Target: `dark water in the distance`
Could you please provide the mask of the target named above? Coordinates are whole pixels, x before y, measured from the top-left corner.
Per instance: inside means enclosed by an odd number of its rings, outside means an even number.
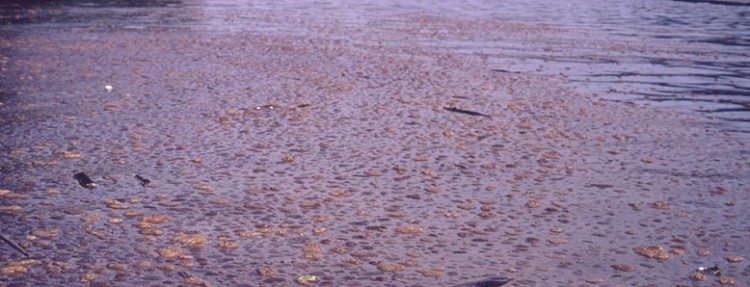
[[[374,2],[344,1],[183,1],[177,0],[151,1],[6,1],[3,5],[3,22],[14,25],[3,30],[11,36],[20,29],[42,29],[46,26],[67,27],[71,29],[181,29],[223,32],[249,30],[299,29],[299,33],[307,32],[303,22],[295,22],[310,15],[335,23],[355,26],[378,20],[369,24],[370,32],[388,33],[391,25],[399,25],[397,16],[418,13],[457,18],[488,19],[530,24],[543,24],[564,29],[559,33],[547,33],[545,37],[524,38],[485,34],[469,39],[445,38],[441,40],[428,39],[425,44],[488,57],[490,62],[500,70],[566,75],[582,90],[600,94],[608,99],[682,108],[734,121],[750,122],[750,20],[750,5],[745,1],[734,1],[741,5],[712,4],[707,1],[668,1],[664,0],[610,1],[587,0],[579,1],[440,1],[378,1]],[[289,15],[288,26],[259,26],[252,16],[259,11],[283,11]]]

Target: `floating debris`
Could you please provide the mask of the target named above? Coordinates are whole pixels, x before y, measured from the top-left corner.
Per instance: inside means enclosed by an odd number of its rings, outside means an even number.
[[[521,73],[518,71],[512,71],[503,69],[499,69],[500,68],[496,69],[489,69],[494,72],[507,73]]]
[[[141,176],[137,174],[136,173],[135,178],[140,181],[141,186],[145,187],[149,185],[152,182],[148,179],[144,178]]]
[[[490,118],[491,116],[479,112],[468,110],[461,109],[456,107],[444,107],[445,110],[453,112],[465,114],[473,116],[481,116]]]
[[[495,276],[497,277],[492,277],[484,280],[456,285],[453,287],[498,287],[503,286],[509,283],[513,282],[513,279],[503,276]]]
[[[23,255],[27,258],[31,256],[21,247],[9,239],[5,236],[1,234],[0,235],[0,240],[1,240],[10,246]]]
[[[91,189],[95,188],[97,186],[96,184],[89,176],[82,172],[80,172],[76,174],[75,173],[74,177],[78,182],[81,186],[86,188]]]

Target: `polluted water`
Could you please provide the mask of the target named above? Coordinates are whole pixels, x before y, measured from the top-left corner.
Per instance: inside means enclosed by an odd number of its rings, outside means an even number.
[[[743,52],[735,46],[704,53],[682,53],[709,44],[644,36],[633,42],[621,29],[594,31],[586,16],[555,24],[522,17],[553,12],[514,1],[489,9],[484,1],[432,5],[426,1],[403,2],[191,1],[80,1],[4,3],[0,24],[0,133],[0,286],[729,286],[750,283],[750,221],[745,208],[750,205],[750,150],[746,122],[675,108],[650,105],[647,99],[620,98],[600,86],[620,87],[617,82],[596,82],[597,69],[613,68],[596,59],[663,57],[683,68],[707,69],[701,59],[716,57],[716,86],[747,87],[741,78]],[[747,11],[747,7],[673,1],[582,1],[595,8],[580,13],[609,15],[637,4],[705,10],[703,15]],[[623,83],[637,92],[658,76],[644,75],[643,83]],[[740,104],[735,105],[732,119],[742,119]],[[621,63],[632,68],[642,64],[635,60]],[[588,57],[586,51],[594,51],[606,57]],[[540,1],[558,8],[558,1]]]

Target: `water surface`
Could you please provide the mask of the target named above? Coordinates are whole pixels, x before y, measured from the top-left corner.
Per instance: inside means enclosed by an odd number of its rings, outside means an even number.
[[[745,7],[671,1],[577,1],[573,4],[551,1],[486,3],[362,2],[112,1],[104,2],[58,1],[8,6],[3,8],[0,114],[0,218],[3,234],[33,255],[26,261],[8,245],[0,246],[0,282],[7,286],[89,285],[94,286],[291,286],[300,275],[317,275],[317,286],[451,286],[491,276],[513,277],[512,286],[705,286],[750,280],[747,262],[750,232],[747,215],[750,166],[746,121],[747,64]],[[81,187],[73,176],[84,171],[99,185],[94,190]],[[722,269],[722,277],[706,273],[701,281],[696,268],[715,265]],[[136,174],[152,181],[144,187]]]

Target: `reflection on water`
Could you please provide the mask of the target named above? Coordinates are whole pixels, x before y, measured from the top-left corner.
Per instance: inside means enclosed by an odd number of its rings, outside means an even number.
[[[425,44],[489,57],[492,66],[507,70],[568,76],[583,91],[596,92],[614,101],[633,101],[686,108],[737,121],[749,121],[750,65],[748,52],[750,44],[750,7],[696,3],[701,1],[630,1],[614,4],[610,1],[578,1],[572,2],[550,1],[465,1],[460,4],[443,3],[379,1],[375,3],[355,3],[231,1],[13,1],[3,4],[3,23],[65,24],[74,27],[107,29],[120,28],[140,29],[175,28],[209,29],[215,32],[298,30],[297,33],[311,33],[304,24],[304,18],[314,16],[341,25],[360,26],[374,20],[367,33],[389,33],[390,26],[404,20],[399,15],[426,13],[454,18],[489,19],[521,23],[550,25],[562,29],[557,33],[547,33],[542,37],[519,37],[496,35],[489,31],[470,39],[446,37],[440,40],[418,33],[413,37],[425,36]],[[288,23],[258,23],[254,11],[284,11],[289,14]]]
[[[748,54],[750,43],[750,7],[743,7],[669,1],[630,1],[614,4],[609,1],[578,1],[574,3],[547,1],[535,4],[522,1],[504,1],[484,12],[487,17],[527,23],[539,23],[564,28],[564,32],[539,39],[522,38],[517,41],[502,40],[495,42],[483,41],[482,37],[471,41],[451,42],[448,46],[463,48],[470,52],[485,52],[495,57],[495,64],[509,70],[567,75],[582,91],[593,90],[615,101],[641,101],[696,110],[732,120],[750,121],[750,58]]]
[[[317,279],[313,286],[452,286],[485,278],[515,278],[514,286],[648,286],[695,285],[750,280],[742,257],[749,253],[748,226],[750,151],[742,125],[686,113],[640,107],[641,103],[685,103],[685,107],[743,121],[746,114],[747,34],[744,7],[661,1],[464,1],[457,3],[426,1],[186,1],[38,2],[20,5],[4,2],[0,44],[0,221],[2,234],[32,255],[26,261],[8,245],[0,244],[0,286],[288,286]],[[723,277],[698,272],[698,266],[720,266]],[[74,177],[85,173],[98,187],[86,189]]]
[[[0,22],[9,25],[33,25],[75,28],[109,28],[154,26],[167,27],[178,25],[182,26],[193,20],[189,17],[180,16],[184,8],[181,0],[113,0],[91,1],[69,0],[48,0],[14,1],[0,2]]]

